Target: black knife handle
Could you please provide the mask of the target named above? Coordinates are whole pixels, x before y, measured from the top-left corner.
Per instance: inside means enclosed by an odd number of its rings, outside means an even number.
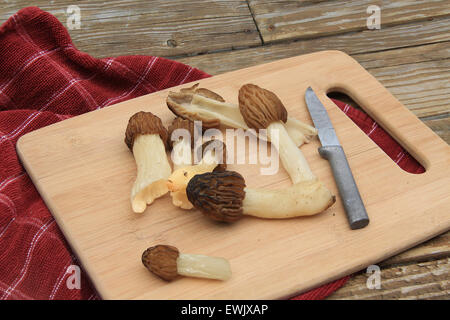
[[[347,216],[351,230],[363,228],[368,225],[369,219],[358,189],[343,149],[341,146],[326,146],[319,148],[319,154],[324,158],[328,160],[332,169],[335,179]]]

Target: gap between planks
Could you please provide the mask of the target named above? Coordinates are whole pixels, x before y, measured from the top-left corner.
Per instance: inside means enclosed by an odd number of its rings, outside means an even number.
[[[265,43],[282,41],[286,40],[337,34],[352,31],[359,31],[367,29],[367,20],[374,12],[367,9],[375,4],[379,10],[381,28],[409,22],[414,22],[446,16],[450,15],[450,3],[446,0],[417,1],[399,0],[383,0],[327,1],[313,2],[278,0],[249,0],[249,3]]]

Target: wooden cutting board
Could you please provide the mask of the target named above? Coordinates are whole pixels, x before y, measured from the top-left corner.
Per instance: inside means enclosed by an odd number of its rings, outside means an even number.
[[[353,231],[349,228],[340,198],[333,207],[316,216],[286,220],[265,220],[247,217],[232,225],[220,224],[205,218],[197,211],[184,211],[173,206],[168,195],[159,199],[142,214],[131,212],[129,196],[136,172],[134,158],[123,141],[128,119],[135,112],[143,110],[154,112],[167,125],[174,117],[165,104],[168,89],[144,96],[51,125],[23,136],[17,143],[17,150],[26,169],[101,296],[106,299],[263,299],[286,298],[362,269],[450,229],[450,147],[409,111],[351,57],[339,51],[323,51],[235,71],[199,81],[204,86],[222,95],[227,101],[237,103],[237,91],[244,83],[253,83],[275,92],[284,103],[291,116],[312,124],[304,99],[305,88],[312,86],[327,109],[347,156],[371,220],[366,228]],[[156,244],[176,245],[182,252],[224,257],[230,261],[233,273],[232,279],[224,282],[183,277],[168,284],[149,273],[140,262],[141,254],[146,248]],[[340,91],[350,96],[426,168],[426,173],[416,175],[404,172],[325,95],[331,91]],[[240,171],[249,187],[281,188],[291,184],[283,168],[275,176],[260,176],[259,165],[229,165],[229,169]],[[309,162],[312,170],[334,193],[338,194],[329,164],[318,155],[319,142],[315,140],[301,148]]]

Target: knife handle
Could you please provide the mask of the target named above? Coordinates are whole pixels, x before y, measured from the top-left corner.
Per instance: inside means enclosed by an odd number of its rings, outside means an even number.
[[[328,160],[332,169],[335,179],[347,216],[351,230],[363,228],[368,225],[369,219],[358,189],[343,149],[341,146],[325,146],[319,148],[319,154],[324,158]]]

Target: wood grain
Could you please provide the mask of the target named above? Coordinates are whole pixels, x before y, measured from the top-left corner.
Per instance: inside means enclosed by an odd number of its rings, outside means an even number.
[[[361,64],[367,69],[371,69],[389,67],[395,67],[408,64],[413,64],[427,62],[437,62],[450,59],[450,41],[447,41],[430,44],[426,44],[415,46],[405,47],[376,52],[362,53],[350,54]],[[450,19],[448,21],[450,24]]]
[[[445,118],[441,119],[425,120],[424,123],[428,126],[445,141],[449,144],[450,144],[450,118]]]
[[[408,263],[408,264],[416,262],[424,262],[430,260],[446,258],[450,257],[450,232],[447,232],[424,243],[407,251],[403,252],[380,263],[381,266],[389,266],[403,264]]]
[[[139,110],[150,108],[167,124],[173,117],[164,104],[167,91],[158,92],[64,121],[27,134],[17,144],[20,157],[32,179],[101,295],[106,298],[202,299],[206,298],[235,299],[284,298],[356,271],[394,255],[449,229],[448,207],[450,199],[448,195],[450,148],[400,103],[354,60],[341,52],[331,51],[297,57],[233,72],[202,80],[203,85],[223,95],[227,100],[235,101],[237,89],[245,82],[250,81],[275,91],[282,99],[292,116],[309,121],[301,94],[311,84],[327,108],[339,137],[346,150],[348,158],[371,219],[370,226],[358,231],[350,231],[339,196],[336,205],[322,214],[310,218],[269,221],[249,218],[231,226],[217,226],[194,212],[187,213],[174,208],[167,197],[158,200],[142,215],[132,214],[129,202],[129,191],[135,175],[134,162],[122,139],[128,116]],[[234,274],[231,280],[221,283],[191,279],[179,279],[169,285],[150,275],[140,264],[140,255],[145,248],[156,243],[176,244],[182,252],[222,256],[230,260]],[[324,95],[326,91],[336,85],[349,93],[410,152],[426,166],[427,172],[420,175],[405,174]],[[230,165],[230,169],[242,172],[249,186],[279,188],[291,184],[284,171],[261,180],[258,167]],[[328,163],[317,154],[318,142],[314,141],[302,147],[314,173],[337,195],[337,191]],[[344,78],[338,76],[345,69],[348,75]]]
[[[418,47],[432,43],[446,42],[450,41],[450,18],[445,18],[397,26],[374,31],[367,30],[326,37],[262,46],[254,48],[188,57],[177,59],[214,75],[267,62],[322,50],[341,50],[351,55],[374,52],[382,55],[393,49],[409,47]],[[404,55],[396,59],[408,58]],[[371,61],[371,67],[375,63]]]
[[[421,263],[398,266],[385,267],[381,267],[381,289],[369,289],[366,284],[368,277],[372,274],[360,273],[349,280],[346,285],[328,297],[327,299],[334,300],[362,300],[385,299],[450,299],[450,258],[443,258],[445,259],[434,260]]]
[[[450,115],[450,111],[448,102],[450,98],[450,59],[449,59],[410,64],[406,64],[390,67],[383,67],[370,69],[370,72],[415,114],[419,117],[423,117],[439,115]]]
[[[137,55],[135,54],[166,56],[182,55],[260,45],[261,41],[246,1],[242,0],[221,0],[210,2],[206,5],[204,1],[199,0],[141,1],[123,0],[110,2],[85,0],[72,3],[59,0],[50,2],[39,0],[32,4],[53,14],[66,26],[68,17],[66,10],[69,5],[77,5],[81,11],[81,29],[68,30],[74,43],[79,49],[99,58],[121,55]],[[30,5],[28,1],[15,1],[2,4],[0,20],[4,21],[19,8]]]
[[[371,5],[377,5],[381,10],[381,28],[403,23],[450,15],[450,3],[446,0],[418,1],[404,0],[368,0],[346,1],[305,1],[273,0],[250,0],[249,3],[262,36],[265,43],[289,39],[309,38],[352,31],[367,29],[366,20],[370,15],[366,10]]]

